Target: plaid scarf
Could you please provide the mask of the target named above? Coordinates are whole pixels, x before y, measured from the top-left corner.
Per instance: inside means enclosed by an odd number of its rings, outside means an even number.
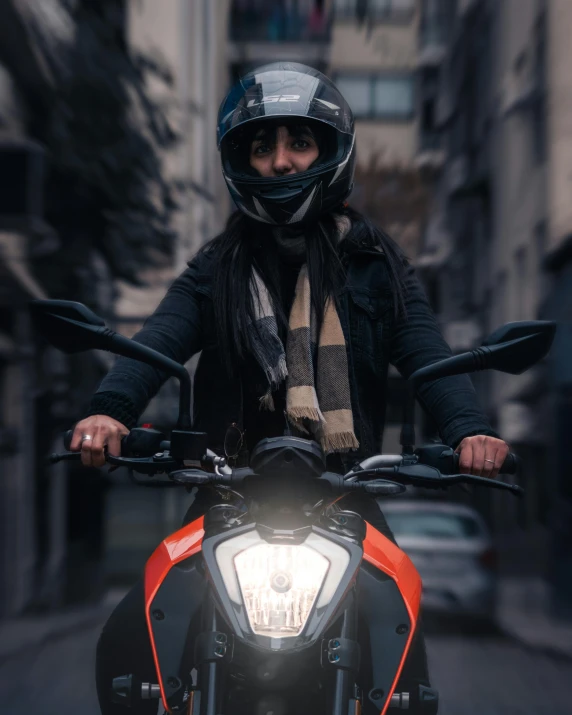
[[[301,267],[296,286],[295,295],[289,318],[289,328],[285,350],[278,333],[278,327],[269,293],[259,274],[254,269],[251,281],[256,321],[250,328],[255,357],[265,373],[269,384],[267,392],[260,398],[261,408],[275,410],[272,394],[286,378],[286,413],[289,420],[297,429],[318,439],[326,452],[346,451],[360,446],[354,433],[345,340],[334,300],[329,298],[326,305],[319,335],[317,335],[317,320],[311,304],[310,285],[306,264]]]

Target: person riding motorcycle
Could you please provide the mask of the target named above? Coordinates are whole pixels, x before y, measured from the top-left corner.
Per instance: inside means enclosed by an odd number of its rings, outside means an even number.
[[[246,466],[250,451],[260,439],[290,433],[315,439],[323,446],[330,468],[343,472],[381,448],[387,393],[387,370],[391,362],[405,378],[419,368],[451,355],[413,269],[394,241],[345,202],[352,190],[356,154],[354,119],[350,108],[334,84],[316,69],[295,63],[280,62],[260,67],[245,75],[228,93],[219,110],[217,133],[224,178],[238,210],[231,216],[224,231],[199,251],[134,339],[184,364],[192,355],[201,352],[195,376],[194,407],[195,427],[208,433],[212,450],[227,455],[231,465]],[[94,395],[88,414],[75,427],[71,447],[87,466],[103,466],[106,452],[120,455],[120,440],[133,426],[167,377],[157,369],[136,360],[119,358]],[[459,451],[461,471],[495,479],[509,449],[494,431],[478,405],[472,384],[466,376],[455,376],[422,385],[416,396],[437,423],[442,440]],[[125,709],[111,701],[111,679],[128,671],[154,683],[154,665],[145,622],[142,584],[137,584],[114,610],[98,642],[96,675],[102,714],[119,715]],[[395,543],[394,538],[374,498],[358,494],[345,497],[344,507],[356,511]],[[422,632],[418,633],[401,678],[428,684],[428,672]],[[190,505],[187,522],[204,513],[213,502],[206,496]],[[140,713],[156,713],[156,701],[142,703]]]

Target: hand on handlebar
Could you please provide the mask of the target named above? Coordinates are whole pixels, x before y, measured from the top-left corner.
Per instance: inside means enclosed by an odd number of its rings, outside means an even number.
[[[509,446],[502,440],[491,436],[477,435],[464,438],[455,450],[459,455],[459,472],[494,479],[498,476],[500,469],[509,453]]]
[[[130,432],[123,424],[108,416],[102,415],[89,416],[75,425],[69,449],[72,453],[81,451],[81,461],[84,466],[101,467],[105,464],[105,446],[109,454],[116,456],[121,456],[121,439]]]

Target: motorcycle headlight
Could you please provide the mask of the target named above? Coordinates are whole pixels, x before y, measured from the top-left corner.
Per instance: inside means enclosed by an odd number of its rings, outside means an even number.
[[[300,635],[313,609],[323,607],[329,604],[348,567],[350,555],[342,546],[311,532],[303,543],[296,545],[275,544],[264,541],[255,530],[222,542],[215,551],[216,560],[229,596],[236,604],[244,603],[252,633],[274,637],[292,637]]]

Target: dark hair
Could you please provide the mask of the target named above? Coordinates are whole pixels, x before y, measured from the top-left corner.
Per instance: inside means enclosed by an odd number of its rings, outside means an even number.
[[[248,327],[254,320],[254,303],[250,287],[252,268],[256,268],[268,289],[279,325],[283,328],[287,326],[288,316],[284,315],[280,293],[278,251],[266,250],[273,243],[272,228],[249,218],[237,210],[231,216],[224,231],[204,246],[200,252],[209,254],[214,263],[213,303],[220,347],[229,374],[234,375],[238,364],[252,353],[251,334]],[[393,240],[358,211],[348,207],[340,207],[338,211],[326,213],[318,222],[305,228],[308,273],[310,282],[312,305],[320,321],[328,296],[337,295],[342,286],[345,275],[343,257],[358,248],[377,248],[385,253],[393,292],[395,315],[405,314],[403,272],[407,261],[401,250]],[[338,245],[338,228],[335,215],[347,216],[351,222],[351,229]]]

